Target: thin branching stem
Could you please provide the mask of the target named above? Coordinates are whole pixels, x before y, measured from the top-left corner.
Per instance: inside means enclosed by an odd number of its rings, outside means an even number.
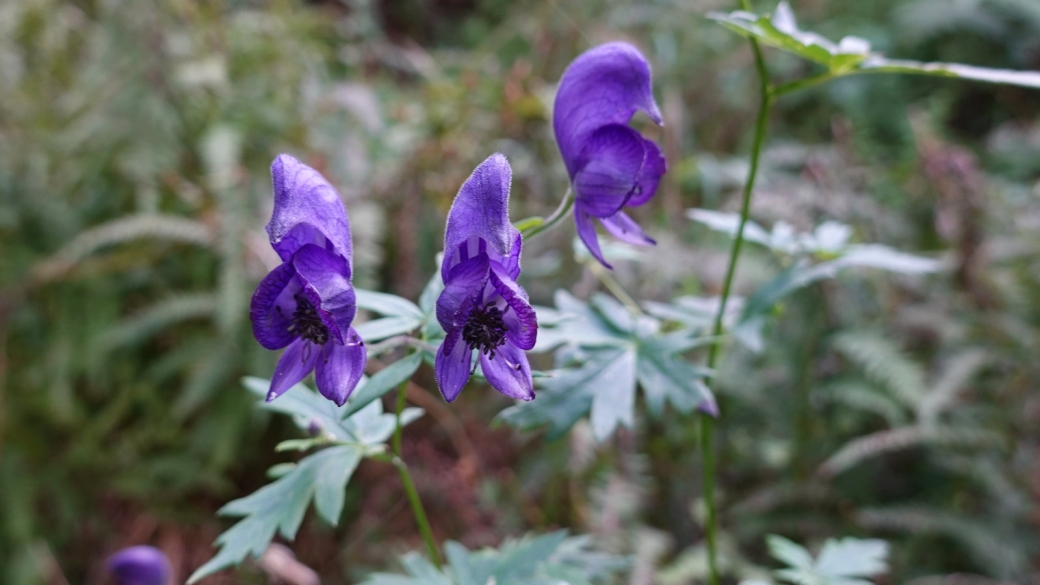
[[[552,227],[567,215],[571,208],[574,202],[573,191],[569,187],[557,208],[549,217],[544,219],[539,222],[539,218],[531,218],[517,222],[525,240],[530,238],[535,235]]]
[[[408,379],[399,386],[396,404],[396,424],[391,444],[394,455],[391,462],[397,469],[410,504],[418,527],[427,547],[431,560],[439,569],[442,565],[442,560],[426,513],[413,480],[406,464],[403,459],[401,446],[402,440],[402,428],[401,418],[406,402]]]
[[[613,277],[612,273],[594,260],[587,265],[593,273],[601,282],[615,297],[619,301],[630,311],[634,314],[638,315],[643,313],[642,309],[636,301],[632,298],[618,281]]]
[[[747,178],[743,188],[740,221],[732,244],[717,313],[714,321],[712,336],[718,338],[722,334],[723,322],[737,264],[743,242],[744,229],[748,219],[751,201],[773,96],[768,73],[760,46],[755,39],[749,39],[753,53],[760,86],[760,99]],[[709,569],[709,585],[719,585],[717,549],[717,514],[715,498],[715,468],[713,444],[713,417],[702,415],[700,427],[700,442],[706,511],[706,534]],[[720,343],[715,343],[710,346],[707,365],[709,369],[715,369]],[[741,0],[743,9],[750,11],[750,0]]]

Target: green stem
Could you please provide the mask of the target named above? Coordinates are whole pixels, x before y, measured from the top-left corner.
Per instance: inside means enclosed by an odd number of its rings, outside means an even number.
[[[774,87],[771,92],[773,98],[782,96],[815,86],[836,78],[844,76],[846,74],[837,74],[827,71],[817,75],[785,83],[780,84]]]
[[[524,240],[528,239],[535,235],[552,227],[567,215],[573,204],[574,200],[572,188],[568,188],[560,204],[554,212],[547,218],[538,223],[522,229]],[[521,220],[517,225],[525,225],[539,218],[530,218],[532,219]]]
[[[401,416],[406,403],[408,381],[407,380],[399,387],[396,405],[396,424],[391,443],[394,455],[391,462],[397,469],[410,504],[418,527],[427,547],[431,560],[438,569],[442,566],[442,560],[427,516],[415,485],[407,466],[403,459],[401,450],[402,432]]]
[[[611,273],[596,261],[592,260],[588,265],[589,268],[593,273],[601,282],[615,297],[619,301],[634,314],[639,315],[643,313],[642,309],[638,304],[624,289]]]
[[[712,336],[718,338],[722,333],[724,317],[743,240],[744,229],[747,221],[762,148],[766,132],[769,111],[773,97],[768,71],[758,42],[754,39],[749,39],[754,56],[756,68],[760,82],[760,102],[758,111],[748,174],[743,190],[740,222],[731,248],[727,270],[723,284],[718,311],[714,320]],[[713,443],[713,418],[706,415],[701,417],[700,442],[706,511],[706,534],[709,570],[709,585],[719,585],[717,545],[717,515],[715,497],[715,471]],[[707,365],[709,369],[715,369],[720,343],[715,343],[710,346]],[[750,0],[741,0],[742,7],[750,12]]]

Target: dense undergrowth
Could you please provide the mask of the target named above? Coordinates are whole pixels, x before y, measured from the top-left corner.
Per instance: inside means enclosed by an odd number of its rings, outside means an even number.
[[[567,184],[548,122],[555,82],[573,57],[593,44],[623,38],[639,45],[654,64],[655,88],[667,126],[635,122],[663,146],[670,165],[655,202],[637,212],[659,248],[616,260],[616,278],[639,300],[715,296],[721,288],[728,238],[687,217],[689,207],[737,212],[757,91],[746,42],[703,17],[704,13],[735,8],[722,0],[623,2],[436,2],[161,2],[10,0],[0,7],[0,577],[3,583],[104,583],[100,559],[122,545],[147,541],[164,546],[181,580],[213,554],[209,543],[226,526],[212,515],[222,503],[262,486],[274,446],[292,427],[256,409],[238,381],[244,374],[270,373],[275,357],[254,344],[246,314],[253,286],[276,262],[261,229],[270,214],[269,163],[277,152],[294,151],[337,184],[351,213],[357,286],[417,298],[432,273],[447,206],[470,169],[494,149],[513,162],[513,217],[550,212]],[[771,230],[783,221],[800,234],[829,221],[850,226],[849,238],[940,259],[944,270],[924,277],[852,269],[786,296],[761,325],[759,343],[732,344],[713,387],[726,418],[716,437],[722,564],[731,578],[770,565],[764,535],[774,533],[811,545],[835,535],[882,537],[891,543],[891,583],[958,573],[1023,583],[1038,580],[1036,529],[1040,291],[1040,105],[1035,90],[899,76],[863,76],[788,95],[776,103],[751,219]],[[403,445],[439,536],[475,549],[527,531],[566,528],[593,535],[601,549],[632,557],[632,583],[691,583],[705,577],[702,486],[694,420],[669,411],[597,445],[586,422],[559,438],[487,424],[510,403],[496,394],[473,390],[447,409],[433,393],[432,372],[423,370],[409,398],[432,415],[409,426]],[[829,37],[856,33],[890,56],[1040,70],[1040,7],[1027,0],[795,2],[801,20]],[[309,518],[292,548],[329,583],[353,582],[419,545],[394,471],[363,463],[347,493],[345,518],[335,530]],[[586,300],[602,285],[571,251],[570,227],[545,234],[525,248],[525,285],[535,303],[550,306],[560,285]],[[792,253],[751,241],[741,260],[735,293],[746,296],[793,265]],[[766,50],[774,77],[793,80],[812,71],[803,60]],[[264,582],[260,568],[248,566],[211,582]]]

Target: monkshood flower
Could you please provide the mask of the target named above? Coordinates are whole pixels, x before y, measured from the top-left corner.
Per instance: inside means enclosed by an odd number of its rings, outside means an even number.
[[[150,546],[132,546],[122,550],[109,557],[106,563],[107,570],[113,575],[116,585],[170,585],[171,568],[167,557],[159,550]]]
[[[553,123],[556,139],[570,178],[575,196],[574,215],[579,236],[595,258],[609,268],[601,253],[592,217],[597,218],[607,231],[625,242],[640,245],[656,244],[622,209],[627,206],[638,206],[647,202],[655,193],[661,176],[666,172],[666,162],[658,146],[627,125],[637,110],[643,110],[656,124],[663,125],[661,114],[652,94],[650,66],[638,50],[627,43],[615,42],[596,47],[582,54],[570,64],[560,81],[554,107]]]
[[[475,369],[472,358],[474,350],[478,352],[482,370],[489,383],[501,393],[514,399],[531,400],[534,396],[530,366],[525,352],[535,345],[537,330],[536,316],[525,291],[515,282],[520,273],[521,236],[509,221],[508,210],[511,170],[505,156],[496,153],[480,164],[462,186],[449,212],[445,236],[445,251],[440,272],[445,285],[436,305],[438,321],[447,333],[435,360],[436,379],[445,399],[450,402],[456,398]]]
[[[250,312],[254,335],[263,347],[273,350],[287,348],[275,368],[267,398],[271,402],[314,370],[317,388],[322,395],[342,407],[363,375],[366,361],[365,346],[351,324],[356,312],[355,292],[350,280],[352,250],[350,229],[345,209],[338,193],[318,172],[294,158],[283,154],[276,158],[271,167],[275,202],[272,217],[267,226],[270,242],[283,262],[262,280],[252,298]]]

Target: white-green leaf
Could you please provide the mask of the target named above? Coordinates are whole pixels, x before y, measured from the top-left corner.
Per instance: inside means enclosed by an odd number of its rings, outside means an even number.
[[[424,313],[420,308],[410,301],[401,297],[391,294],[360,289],[355,289],[357,307],[371,311],[387,317],[409,317],[420,321],[424,320]]]

